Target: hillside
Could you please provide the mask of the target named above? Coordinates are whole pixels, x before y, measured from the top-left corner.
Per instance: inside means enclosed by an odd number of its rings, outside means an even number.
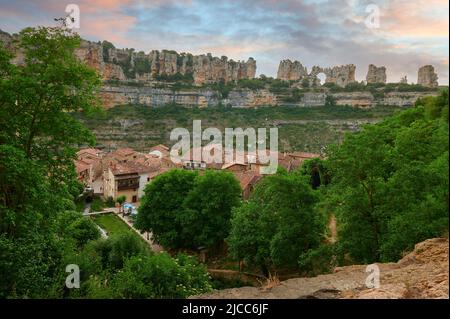
[[[97,148],[114,149],[120,147],[130,147],[137,150],[144,151],[157,144],[173,145],[169,138],[171,130],[177,127],[184,127],[191,130],[193,119],[201,119],[203,129],[209,127],[217,127],[222,131],[227,127],[237,128],[260,127],[279,127],[279,148],[284,151],[299,151],[321,152],[325,146],[341,140],[345,132],[351,132],[360,129],[363,124],[377,122],[400,109],[395,107],[377,107],[370,109],[361,109],[343,106],[306,108],[268,108],[250,109],[212,108],[199,109],[183,108],[174,105],[161,108],[150,108],[143,106],[129,106],[118,106],[108,110],[103,114],[88,117],[79,113],[75,116],[94,133],[97,139]]]
[[[271,299],[276,298],[299,299],[310,298],[363,299],[434,298],[449,298],[449,261],[448,257],[449,247],[448,238],[434,238],[422,242],[415,245],[415,249],[396,263],[378,263],[380,270],[380,289],[368,289],[365,285],[365,280],[368,275],[365,271],[367,265],[355,265],[336,268],[333,273],[309,278],[296,278],[283,281],[278,285],[270,289],[248,287],[220,290],[207,294],[191,297],[197,299]]]

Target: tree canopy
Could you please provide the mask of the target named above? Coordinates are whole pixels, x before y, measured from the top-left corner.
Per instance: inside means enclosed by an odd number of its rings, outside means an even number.
[[[155,240],[167,248],[197,248],[201,246],[211,246],[217,244],[227,236],[230,228],[231,209],[241,203],[239,198],[241,191],[239,184],[231,173],[222,171],[207,171],[200,175],[196,172],[183,170],[172,170],[159,176],[146,186],[145,193],[137,218],[136,225],[139,229],[153,232]]]

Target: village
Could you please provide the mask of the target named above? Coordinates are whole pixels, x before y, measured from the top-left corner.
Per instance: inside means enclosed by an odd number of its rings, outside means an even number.
[[[130,148],[121,148],[108,152],[94,148],[85,148],[78,151],[75,166],[78,179],[85,187],[85,191],[90,192],[93,196],[102,198],[104,200],[110,199],[115,200],[120,197],[125,199],[125,204],[131,205],[138,208],[140,200],[143,196],[146,185],[160,175],[170,170],[175,169],[197,170],[201,171],[209,169],[230,171],[236,177],[242,190],[242,199],[248,199],[256,184],[262,179],[263,175],[261,168],[264,164],[252,161],[253,155],[246,153],[243,161],[239,161],[216,163],[210,163],[194,160],[193,149],[182,157],[181,163],[176,164],[171,160],[169,147],[160,144],[150,148],[146,153],[136,151]],[[313,158],[319,158],[320,154],[301,152],[277,152],[278,165],[291,172],[301,166],[304,161]],[[214,147],[210,147],[210,152],[214,152]]]

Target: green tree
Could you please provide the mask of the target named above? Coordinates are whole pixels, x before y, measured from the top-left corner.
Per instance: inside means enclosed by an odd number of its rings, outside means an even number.
[[[231,209],[239,204],[239,198],[241,191],[239,184],[231,173],[219,171],[206,171],[204,175],[199,175],[195,172],[183,170],[173,170],[159,176],[146,187],[144,197],[137,218],[136,225],[139,229],[152,232],[158,242],[167,248],[196,248],[200,246],[209,246],[217,244],[227,236],[230,228]]]
[[[126,197],[125,195],[121,195],[116,198],[116,201],[119,205],[119,213],[123,211],[123,207],[122,206],[125,202],[126,201]]]
[[[136,220],[135,226],[142,231],[151,231],[156,241],[165,247],[171,247],[175,248],[184,246],[183,237],[179,235],[183,233],[183,225],[178,222],[178,216],[181,212],[183,202],[193,186],[197,172],[182,170],[172,170],[168,172],[160,175],[146,186]]]
[[[260,266],[264,274],[268,275],[270,267],[277,266],[297,267],[298,257],[303,253],[319,245],[325,232],[324,218],[313,210],[318,198],[306,179],[294,174],[288,174],[284,172],[280,172],[275,175],[266,177],[256,188],[249,201],[241,207],[233,210],[232,227],[228,242],[231,254],[236,258],[245,260],[249,263]]]
[[[13,52],[19,52],[23,60],[19,65],[11,63],[13,54],[0,46],[0,232],[0,267],[2,274],[0,293],[3,297],[59,297],[63,295],[64,279],[64,257],[77,248],[73,243],[77,240],[81,244],[89,238],[95,238],[92,226],[81,218],[72,225],[75,239],[66,234],[62,239],[56,231],[58,215],[75,208],[73,200],[79,193],[81,184],[77,181],[73,161],[76,146],[94,143],[93,135],[71,116],[71,112],[94,110],[96,105],[96,89],[100,83],[98,75],[75,57],[74,50],[80,43],[80,37],[63,28],[48,28],[41,27],[23,29],[13,44]]]
[[[141,240],[132,233],[125,233],[111,238],[110,249],[108,253],[108,261],[111,268],[115,269],[119,269],[123,267],[124,262],[128,259],[133,256],[142,255],[147,252],[146,248]]]
[[[419,105],[412,109],[403,111],[378,124],[366,126],[360,133],[346,135],[342,145],[330,149],[328,163],[333,178],[327,193],[332,199],[330,209],[335,211],[339,225],[339,243],[341,253],[348,253],[353,262],[395,261],[406,251],[412,249],[417,242],[435,236],[439,236],[448,231],[448,122],[438,110],[445,110],[443,102],[447,93],[443,91],[439,97],[423,100],[425,106]]]
[[[230,228],[231,210],[240,204],[241,187],[232,173],[224,171],[213,171],[211,170],[202,175],[197,176],[193,187],[183,202],[182,210],[178,216],[178,222],[183,225],[182,235],[185,239],[186,247],[211,246],[219,243],[228,236]]]
[[[93,240],[100,238],[100,232],[95,224],[89,218],[85,217],[81,213],[74,211],[66,211],[58,214],[56,221],[57,233],[60,238],[69,237],[74,238],[76,245],[80,247],[86,244],[88,241]]]

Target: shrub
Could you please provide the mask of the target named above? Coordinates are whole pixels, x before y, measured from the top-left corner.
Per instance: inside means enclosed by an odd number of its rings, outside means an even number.
[[[178,259],[171,258],[167,253],[161,253],[159,254],[144,256],[135,256],[126,261],[123,270],[118,273],[112,281],[111,285],[114,297],[119,298],[185,298],[191,295],[199,294],[211,291],[211,284],[205,266],[196,263],[189,257],[184,257],[178,256]]]

